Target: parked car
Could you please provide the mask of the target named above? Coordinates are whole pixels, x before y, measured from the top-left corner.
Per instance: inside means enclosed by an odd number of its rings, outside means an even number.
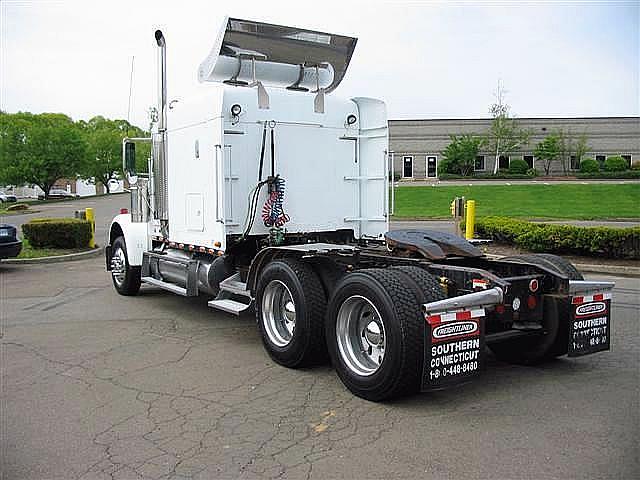
[[[75,198],[79,196],[79,195],[72,193],[62,189],[52,188],[49,192],[48,198]],[[45,199],[45,196],[41,194],[37,197],[41,200]]]
[[[22,248],[22,244],[17,235],[17,229],[15,226],[7,224],[0,224],[0,259],[12,258],[18,256],[20,253]]]
[[[0,190],[0,201],[1,203],[10,202],[17,202],[17,198],[14,194],[4,193],[6,192]]]

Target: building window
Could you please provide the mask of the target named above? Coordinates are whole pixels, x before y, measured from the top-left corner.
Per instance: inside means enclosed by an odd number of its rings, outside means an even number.
[[[574,170],[578,170],[580,167],[580,163],[577,156],[575,155],[571,155],[570,158],[570,169]]]
[[[413,156],[404,156],[403,158],[402,173],[403,178],[413,178]]]
[[[595,155],[595,159],[599,164],[601,169],[602,167],[603,169],[606,158],[606,155]]]
[[[500,155],[499,157],[499,161],[498,168],[501,169],[507,169],[509,168],[510,158],[508,155]]]
[[[426,177],[429,178],[433,178],[437,177],[437,156],[426,156]]]
[[[532,155],[525,155],[524,154],[523,159],[527,164],[529,168],[534,168],[534,156]]]
[[[485,169],[485,156],[483,155],[477,155],[475,159],[474,166],[474,170],[479,171],[484,171]]]
[[[630,168],[632,164],[632,155],[630,154],[622,154],[621,157],[625,159],[627,163],[627,168]]]

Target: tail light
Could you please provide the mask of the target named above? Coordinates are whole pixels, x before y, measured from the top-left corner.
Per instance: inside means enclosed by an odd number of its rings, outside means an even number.
[[[527,300],[527,304],[528,308],[532,310],[536,308],[537,304],[537,300],[535,296],[533,295],[529,295]]]

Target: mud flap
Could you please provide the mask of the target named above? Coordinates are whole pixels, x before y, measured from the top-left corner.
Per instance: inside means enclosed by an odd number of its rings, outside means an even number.
[[[479,374],[484,366],[485,348],[485,308],[475,308],[468,310],[426,316],[424,360],[421,391],[439,390],[454,385],[464,383]]]
[[[573,296],[571,303],[571,319],[569,327],[569,334],[568,357],[576,357],[610,349],[611,307],[611,291],[583,296]]]

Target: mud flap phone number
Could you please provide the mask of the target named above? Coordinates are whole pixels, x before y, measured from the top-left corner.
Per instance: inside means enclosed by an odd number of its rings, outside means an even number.
[[[610,349],[610,313],[611,293],[604,293],[585,297],[572,297],[572,314],[569,327],[569,341],[568,356],[573,357],[585,355]]]
[[[426,316],[424,363],[422,385],[422,391],[442,389],[448,386],[466,381],[480,372],[483,364],[484,340],[484,309],[471,312],[461,312],[450,314]],[[455,315],[459,318],[450,320],[446,317]]]

